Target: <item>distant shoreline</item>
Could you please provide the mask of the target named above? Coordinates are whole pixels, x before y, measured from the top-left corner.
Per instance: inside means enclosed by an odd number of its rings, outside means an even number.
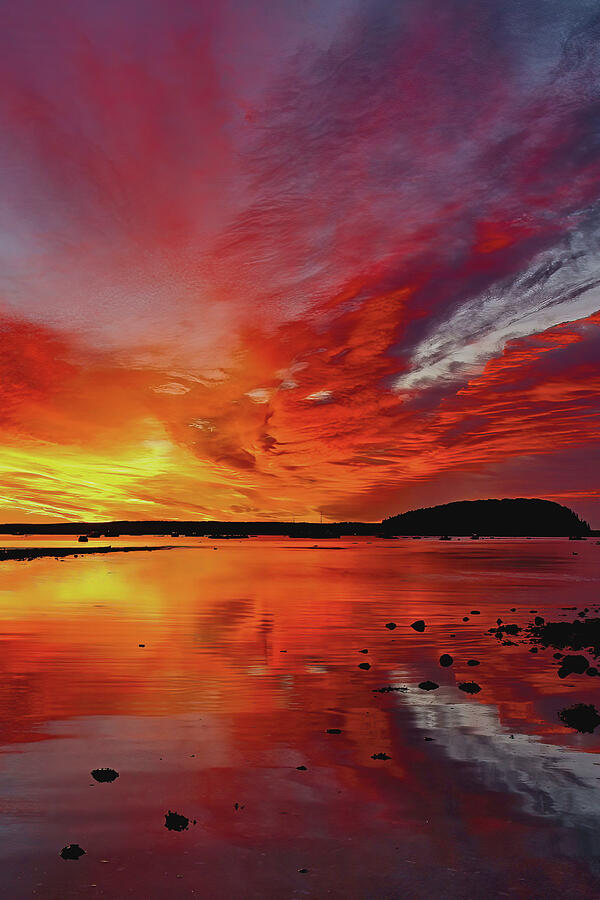
[[[102,546],[63,548],[53,547],[45,548],[35,547],[13,548],[0,548],[0,562],[9,560],[28,561],[39,558],[55,558],[71,556],[117,553],[151,551],[167,549],[182,549],[171,545],[162,545],[160,546],[126,546],[122,547]]]
[[[379,522],[359,522],[351,521],[322,523],[278,521],[253,521],[239,522],[208,520],[202,521],[159,520],[52,523],[0,523],[0,535],[60,535],[110,539],[124,535],[176,537],[245,538],[252,536],[287,536],[291,538],[335,538],[353,536],[364,536],[388,538],[401,537],[542,537],[571,537],[594,536],[600,534],[568,508],[554,502],[533,498],[507,498],[456,502],[408,511]]]

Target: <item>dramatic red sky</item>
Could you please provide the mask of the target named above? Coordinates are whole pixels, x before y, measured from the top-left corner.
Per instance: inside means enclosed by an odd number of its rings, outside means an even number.
[[[7,521],[130,518],[377,518],[416,506],[485,496],[539,496],[561,501],[600,526],[600,398],[600,23],[596,0],[195,0],[19,0],[0,11],[0,518]]]

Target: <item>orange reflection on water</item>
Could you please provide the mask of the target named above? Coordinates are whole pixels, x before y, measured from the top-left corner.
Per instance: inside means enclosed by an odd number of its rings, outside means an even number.
[[[37,889],[47,896],[167,896],[176,888],[191,896],[294,896],[298,890],[313,896],[385,896],[403,890],[414,896],[466,896],[505,883],[519,897],[557,889],[569,878],[585,892],[597,882],[586,861],[588,835],[596,826],[598,737],[571,732],[558,721],[557,710],[574,702],[594,702],[596,680],[577,675],[560,682],[551,650],[532,655],[526,646],[500,646],[488,631],[498,617],[525,625],[533,608],[548,618],[564,616],[563,606],[593,607],[598,579],[598,547],[586,542],[574,558],[567,541],[421,542],[334,541],[314,550],[308,541],[265,540],[197,542],[195,548],[2,564],[0,583],[2,698],[0,793],[4,841],[3,862],[15,891]],[[197,819],[187,832],[173,835],[163,827],[168,808]],[[90,784],[90,769],[110,765],[121,773],[114,785]],[[66,864],[57,853],[68,842],[80,842],[87,854],[76,864]],[[473,679],[482,687],[480,694],[467,696],[456,685]],[[451,652],[456,663],[446,670],[438,665],[440,653]],[[417,685],[428,679],[440,684],[439,690],[424,693]],[[428,624],[422,635],[408,627],[421,616]],[[407,690],[379,693],[374,690],[391,684]],[[25,874],[38,868],[39,882]]]

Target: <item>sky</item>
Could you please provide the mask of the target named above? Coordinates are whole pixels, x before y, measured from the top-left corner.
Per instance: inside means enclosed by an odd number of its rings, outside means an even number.
[[[564,503],[600,527],[600,258],[600,16],[595,0],[226,0],[55,0],[23,0],[0,9],[0,515],[3,521],[142,519],[376,519],[415,507],[478,497],[537,496]]]

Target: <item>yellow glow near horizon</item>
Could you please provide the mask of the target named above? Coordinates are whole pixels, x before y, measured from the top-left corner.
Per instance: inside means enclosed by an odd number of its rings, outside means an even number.
[[[82,451],[81,448],[38,443],[25,447],[5,446],[0,449],[0,514],[6,519],[12,511],[34,515],[71,520],[89,517],[113,518],[117,509],[126,517],[129,509],[132,517],[138,517],[143,510],[144,517],[161,511],[160,503],[144,495],[149,480],[167,478],[180,466],[195,464],[195,478],[202,482],[201,466],[185,451],[166,439],[145,441],[140,445],[118,448],[118,456],[112,457],[97,451]]]

